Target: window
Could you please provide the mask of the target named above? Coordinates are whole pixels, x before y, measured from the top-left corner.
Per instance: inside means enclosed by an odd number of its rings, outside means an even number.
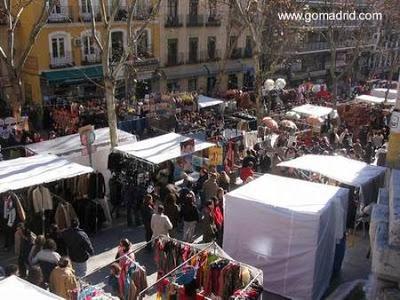
[[[198,61],[198,38],[189,38],[189,63],[197,63]]]
[[[99,52],[95,41],[90,32],[87,32],[82,35],[81,41],[82,45],[81,47],[82,49],[82,64],[100,63],[101,61],[100,53]]]
[[[111,47],[112,51],[111,55],[112,61],[119,61],[121,58],[124,52],[124,32],[122,31],[113,31],[115,32],[111,32]]]
[[[192,16],[197,16],[198,14],[198,0],[190,0],[189,7],[189,15]]]
[[[238,87],[238,78],[236,74],[230,74],[228,77],[228,89],[237,89]]]
[[[253,41],[251,36],[247,36],[246,39],[245,53],[245,57],[252,57],[252,55],[253,49],[252,51],[253,45]]]
[[[174,65],[178,64],[178,39],[168,39],[168,65]]]
[[[217,0],[209,0],[208,5],[209,3],[209,20],[215,20],[217,16]]]
[[[149,42],[149,32],[146,30],[144,30],[138,38],[137,45],[137,53],[139,57],[145,57],[149,56],[150,47]]]
[[[208,37],[207,50],[208,48],[208,60],[215,60],[216,58],[216,37],[214,36],[210,36],[212,37]]]
[[[172,80],[167,82],[167,88],[168,92],[180,91],[179,90],[179,86],[178,81],[174,80]]]
[[[188,82],[188,91],[193,92],[191,91],[196,91],[197,89],[197,79],[195,78],[191,79],[189,79]]]
[[[91,1],[89,0],[81,0],[81,12],[85,14],[90,14],[91,12]]]
[[[55,58],[61,59],[66,57],[65,48],[65,38],[62,36],[58,36],[60,37],[53,37],[52,40],[52,57]]]
[[[50,64],[50,67],[63,66],[72,63],[71,49],[70,40],[69,34],[62,32],[55,32],[49,35]]]
[[[168,16],[174,18],[176,18],[178,15],[178,0],[168,0]]]

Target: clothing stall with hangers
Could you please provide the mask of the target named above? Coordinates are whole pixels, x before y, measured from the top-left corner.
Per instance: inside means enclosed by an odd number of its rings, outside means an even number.
[[[0,197],[1,225],[5,233],[5,245],[7,248],[13,244],[13,237],[18,223],[25,222],[25,225],[37,234],[46,234],[46,230],[54,222],[62,229],[69,227],[72,219],[76,218],[76,214],[71,203],[65,195],[70,195],[70,190],[67,189],[67,181],[71,179],[75,179],[81,176],[86,176],[94,171],[92,168],[73,163],[51,155],[39,155],[0,162]]]

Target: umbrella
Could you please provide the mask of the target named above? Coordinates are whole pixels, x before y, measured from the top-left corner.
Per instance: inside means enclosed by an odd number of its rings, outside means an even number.
[[[296,130],[297,129],[297,125],[292,121],[288,120],[285,120],[281,121],[280,125],[285,128],[292,129]]]
[[[278,125],[277,122],[270,117],[264,117],[262,121],[264,125],[270,129],[278,129]]]
[[[307,123],[311,125],[319,125],[323,123],[323,119],[320,118],[315,116],[309,116],[306,120]]]
[[[300,115],[293,111],[288,111],[285,115],[286,118],[294,120],[298,120],[300,119]]]

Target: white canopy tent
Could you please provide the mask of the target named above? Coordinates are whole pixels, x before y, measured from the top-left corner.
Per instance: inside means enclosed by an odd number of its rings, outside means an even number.
[[[297,107],[295,107],[291,110],[301,115],[306,117],[313,116],[324,118],[328,116],[329,114],[333,112],[333,109],[329,107],[319,106],[309,104],[305,104]]]
[[[33,144],[27,146],[28,149],[38,154],[49,154],[61,156],[67,160],[87,166],[90,166],[89,155],[83,155],[82,151],[85,147],[81,145],[81,142],[79,134],[74,134]],[[109,155],[111,151],[111,146],[109,132],[109,127],[105,128],[97,129],[95,131],[96,138],[94,144],[94,151],[92,154],[93,168],[103,174],[105,181],[107,195],[109,190],[109,179],[111,175],[107,165]],[[117,130],[119,144],[133,143],[137,141],[136,136],[127,132],[121,130]]]
[[[74,134],[66,136],[60,137],[54,139],[28,145],[27,148],[34,152],[38,154],[43,154],[43,153],[63,156],[78,152],[80,153],[84,146],[81,145],[80,134]],[[96,138],[93,145],[96,147],[102,147],[110,145],[110,137],[109,128],[103,128],[94,130]],[[117,130],[118,138],[119,143],[132,142],[136,142],[136,136],[121,130]]]
[[[371,96],[379,97],[381,98],[385,98],[387,91],[387,89],[385,88],[376,88],[371,91]],[[390,99],[394,99],[394,101],[397,97],[397,90],[393,89],[389,89],[388,97],[386,98]]]
[[[349,190],[305,181],[270,175],[265,175],[226,195],[224,214],[225,212],[224,250],[235,259],[260,268],[264,274],[264,289],[291,299],[320,299],[329,285],[333,268],[336,240],[342,238],[345,230],[346,209]]]
[[[170,160],[181,157],[182,156],[181,152],[180,143],[189,140],[190,138],[174,133],[169,133],[167,134],[130,144],[119,146],[115,148],[116,150],[127,154],[155,165]],[[215,144],[195,139],[195,152],[201,151],[211,147],[215,146]]]
[[[14,299],[45,300],[63,300],[64,298],[58,296],[31,283],[13,275],[0,281],[0,291],[1,299]]]
[[[279,163],[278,166],[298,169],[318,173],[329,178],[348,185],[360,188],[363,198],[368,203],[375,199],[368,200],[366,198],[373,195],[370,190],[371,186],[369,185],[375,181],[382,181],[387,169],[384,167],[369,165],[363,162],[346,158],[341,156],[315,155],[306,155],[287,161]]]
[[[373,104],[383,104],[385,99],[384,98],[368,95],[360,95],[356,97],[354,101],[359,102],[363,102]],[[386,103],[390,105],[394,105],[396,100],[394,99],[390,99],[388,98]]]
[[[199,109],[202,109],[208,107],[220,105],[224,103],[225,102],[219,99],[208,97],[203,95],[199,95],[198,98],[198,105]]]
[[[26,157],[10,160],[0,162],[0,193],[6,192],[12,190],[17,190],[40,184],[53,182],[58,180],[65,179],[93,172],[92,168],[75,163],[53,155],[35,155],[37,156]]]

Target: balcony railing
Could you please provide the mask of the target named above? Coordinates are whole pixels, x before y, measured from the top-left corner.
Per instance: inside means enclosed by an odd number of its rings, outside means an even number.
[[[73,7],[67,6],[56,6],[50,14],[48,18],[48,23],[69,23],[74,22],[74,20]]]
[[[86,54],[82,56],[82,59],[81,64],[84,65],[100,64],[102,61],[101,55],[99,53],[96,53],[92,54]]]
[[[114,18],[114,21],[127,21],[128,17],[128,7],[122,6],[118,9],[118,10]]]
[[[231,55],[231,59],[240,59],[242,56],[242,48],[236,48],[234,49],[233,50]]]
[[[50,56],[50,67],[51,69],[60,68],[70,67],[74,66],[72,53],[68,51],[69,52],[65,52],[63,56],[55,57],[51,55]]]
[[[80,11],[79,14],[80,20],[78,21],[83,22],[91,22],[92,20],[92,16],[90,12],[84,12]],[[95,21],[100,22],[102,20],[100,11],[98,9],[94,9],[94,11]]]
[[[221,26],[221,19],[222,19],[221,15],[211,14],[209,14],[206,21],[206,26],[210,26],[208,27],[215,26]]]
[[[203,15],[193,14],[188,14],[186,17],[186,26],[189,27],[200,27],[204,25],[204,17]]]
[[[165,27],[180,27],[184,24],[182,24],[183,17],[180,15],[173,16],[171,15],[167,15],[165,19]]]
[[[208,50],[206,51],[201,51],[200,54],[200,61],[203,62],[208,62],[217,61],[221,59],[221,52],[220,50],[216,50],[212,51],[213,50]]]
[[[166,64],[164,65],[169,66],[175,66],[179,65],[184,64],[184,55],[183,53],[179,53],[176,55],[168,55]]]

